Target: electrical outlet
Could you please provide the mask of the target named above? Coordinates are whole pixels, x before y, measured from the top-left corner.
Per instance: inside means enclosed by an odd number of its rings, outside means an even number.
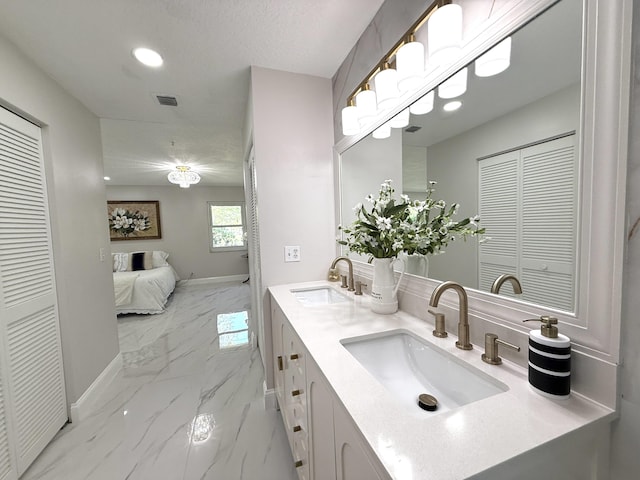
[[[301,258],[300,253],[300,247],[298,246],[285,246],[285,262],[299,262]]]

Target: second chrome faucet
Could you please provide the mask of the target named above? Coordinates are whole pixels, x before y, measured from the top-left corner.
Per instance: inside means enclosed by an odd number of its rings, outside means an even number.
[[[459,304],[458,340],[456,342],[456,347],[465,350],[471,350],[473,347],[470,340],[468,317],[468,299],[465,289],[459,284],[452,281],[447,281],[438,285],[433,291],[429,303],[430,306],[437,307],[441,296],[446,290],[451,289],[455,290],[458,294]]]

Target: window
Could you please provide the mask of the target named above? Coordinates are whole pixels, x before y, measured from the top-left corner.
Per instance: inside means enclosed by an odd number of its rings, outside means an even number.
[[[244,202],[208,202],[210,234],[210,241],[209,246],[211,252],[229,250],[243,250],[247,248],[246,237],[246,227],[244,206]]]

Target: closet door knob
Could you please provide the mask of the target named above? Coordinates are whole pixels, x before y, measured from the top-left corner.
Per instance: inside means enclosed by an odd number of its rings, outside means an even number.
[[[295,397],[295,396],[299,396],[302,392],[302,391],[298,389],[291,391],[291,395]]]
[[[299,357],[299,355],[297,354],[291,354],[290,357],[291,360],[297,360]]]
[[[297,425],[293,427],[293,433],[298,432],[302,430],[301,426]]]
[[[282,371],[284,369],[283,362],[283,358],[282,356],[278,356],[277,359],[278,367],[279,371]]]
[[[301,460],[299,460],[294,463],[294,464],[296,468],[302,467],[303,465],[303,461]]]

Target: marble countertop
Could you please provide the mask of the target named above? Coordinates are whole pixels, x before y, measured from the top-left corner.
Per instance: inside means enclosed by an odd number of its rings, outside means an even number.
[[[466,478],[478,474],[532,449],[594,423],[610,421],[615,417],[615,412],[575,393],[567,400],[552,400],[530,390],[526,369],[506,360],[499,367],[482,362],[483,345],[474,345],[474,350],[464,351],[455,347],[456,336],[451,334],[446,339],[432,336],[433,325],[401,311],[390,315],[379,315],[370,311],[368,295],[357,296],[340,289],[336,283],[320,281],[274,286],[269,290],[364,437],[392,478]],[[509,386],[507,391],[452,410],[430,414],[420,411],[409,411],[364,368],[340,343],[342,339],[403,328]],[[351,301],[326,305],[305,306],[294,297],[290,290],[329,286],[350,297]]]

